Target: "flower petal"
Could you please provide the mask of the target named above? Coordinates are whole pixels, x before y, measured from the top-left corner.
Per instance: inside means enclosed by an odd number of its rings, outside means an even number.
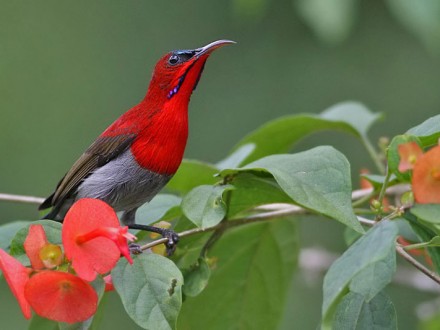
[[[398,170],[402,173],[413,169],[415,164],[417,160],[423,153],[423,151],[419,145],[414,141],[403,143],[398,145],[398,151],[400,159]]]
[[[116,214],[112,208],[104,202],[96,199],[85,198],[78,201],[71,207],[65,218],[62,233],[62,238],[65,254],[68,259],[72,261],[72,266],[80,277],[88,281],[92,281],[98,274],[104,274],[110,271],[116,264],[120,257],[121,253],[115,242],[97,233],[108,227],[118,231],[121,228]],[[124,237],[125,245],[127,245],[126,239]]]
[[[80,278],[69,273],[54,271],[44,271],[31,277],[25,287],[25,295],[29,303],[37,314],[41,316],[55,321],[62,322],[72,323],[84,321],[93,316],[96,311],[98,302],[98,296],[92,286]]]
[[[37,270],[45,268],[43,262],[40,258],[39,254],[41,250],[48,242],[44,229],[42,225],[30,225],[28,234],[24,243],[24,248],[33,268]]]
[[[27,318],[28,320],[31,316],[31,311],[30,306],[24,295],[24,290],[25,286],[29,279],[29,275],[32,270],[25,267],[17,260],[5,252],[4,250],[0,249],[0,267],[7,282],[12,292],[16,298],[26,319]]]

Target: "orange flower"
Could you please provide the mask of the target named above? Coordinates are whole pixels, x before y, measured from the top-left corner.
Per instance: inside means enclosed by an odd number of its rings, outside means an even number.
[[[426,153],[419,157],[414,167],[412,180],[412,184],[415,200],[418,203],[424,204],[433,203],[440,203],[440,146],[436,146],[428,151]]]
[[[400,159],[398,170],[402,173],[413,169],[416,162],[419,157],[423,154],[423,150],[420,147],[414,140],[410,142],[404,143],[398,145],[398,151]]]

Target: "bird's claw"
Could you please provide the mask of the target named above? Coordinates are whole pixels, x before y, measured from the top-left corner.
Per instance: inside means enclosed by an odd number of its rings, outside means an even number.
[[[134,243],[130,243],[129,246],[129,250],[131,254],[141,254],[143,252],[140,245]]]
[[[166,247],[167,256],[171,256],[175,251],[180,238],[179,235],[172,230],[168,229],[164,229],[162,233],[162,236],[168,240],[166,243],[164,243]]]

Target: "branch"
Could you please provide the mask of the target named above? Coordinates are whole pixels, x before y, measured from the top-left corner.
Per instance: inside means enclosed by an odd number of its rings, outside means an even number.
[[[420,263],[414,258],[409,254],[406,251],[400,244],[396,242],[396,252],[401,256],[408,262],[427,276],[437,283],[440,284],[440,279],[439,275],[425,267],[424,265]],[[373,226],[377,222],[360,217],[358,217],[359,221],[364,224],[369,226]]]
[[[396,243],[396,249],[397,253],[401,256],[412,265],[423,273],[434,281],[440,284],[440,279],[439,275],[434,272],[430,270],[420,263],[409,254],[403,248],[400,244]]]
[[[43,198],[31,196],[18,195],[12,194],[8,194],[0,193],[0,200],[14,202],[26,203],[37,204],[42,204],[45,199]]]
[[[201,233],[208,232],[220,229],[225,230],[234,227],[256,222],[260,222],[283,217],[299,214],[304,214],[308,212],[304,209],[295,205],[285,204],[281,205],[288,205],[283,209],[279,209],[271,212],[261,213],[220,223],[215,226],[202,228],[196,228],[188,230],[178,233],[180,238],[190,236]],[[162,244],[167,242],[169,240],[166,238],[161,238],[141,246],[141,250],[145,250],[157,245]]]
[[[271,204],[257,208],[259,209],[273,209],[274,205],[278,207],[278,209],[263,213],[228,221],[222,222],[215,226],[203,228],[196,228],[178,233],[179,237],[184,237],[194,235],[200,233],[213,231],[219,229],[226,230],[230,228],[256,222],[260,222],[283,217],[307,213],[308,211],[300,207],[288,204]],[[396,252],[400,255],[412,265],[440,285],[440,277],[434,272],[430,270],[420,263],[410,255],[396,242]],[[157,245],[162,244],[167,242],[167,238],[162,238],[141,246],[141,250],[145,250]],[[367,226],[371,227],[375,225],[376,221],[367,219],[358,215],[359,222]]]
[[[255,211],[264,210],[269,210],[268,212],[260,213],[241,218],[219,223],[218,225],[205,228],[196,228],[178,233],[179,237],[191,236],[196,234],[213,231],[219,229],[225,230],[234,227],[256,222],[260,222],[283,217],[307,213],[308,211],[298,206],[287,204],[271,204],[258,207]],[[416,268],[436,282],[440,285],[440,277],[435,273],[425,267],[410,255],[396,242],[396,252]],[[15,202],[41,204],[45,198],[30,196],[7,194],[0,193],[0,200]],[[386,195],[398,195],[410,189],[408,185],[397,185],[391,187],[386,190]],[[352,194],[352,199],[354,200],[362,198],[372,193],[372,188],[367,189],[355,190]],[[161,238],[141,246],[142,251],[157,245],[162,244],[167,242],[167,238]],[[367,226],[374,226],[376,222],[362,217],[358,215],[358,220],[363,224]]]

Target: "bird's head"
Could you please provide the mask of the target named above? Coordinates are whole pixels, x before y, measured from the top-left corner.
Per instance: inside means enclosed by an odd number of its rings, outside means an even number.
[[[190,50],[178,50],[172,51],[163,56],[157,63],[155,67],[149,89],[146,98],[153,99],[160,99],[165,102],[188,101],[192,92],[196,87],[207,59],[213,51],[225,45],[235,43],[234,41],[226,40],[217,40],[203,47]]]

